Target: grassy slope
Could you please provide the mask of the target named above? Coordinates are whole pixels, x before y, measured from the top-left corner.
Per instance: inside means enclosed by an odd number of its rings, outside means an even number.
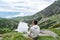
[[[60,26],[59,23],[60,25],[60,14],[56,15],[55,15],[42,19],[39,21],[39,26],[43,28],[48,27],[54,26],[55,25]]]

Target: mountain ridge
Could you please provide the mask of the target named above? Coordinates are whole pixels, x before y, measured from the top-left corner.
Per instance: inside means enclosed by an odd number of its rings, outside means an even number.
[[[19,17],[13,18],[11,19],[18,20],[28,20],[31,19],[29,20],[37,19],[41,20],[39,19],[47,17],[60,13],[60,1],[55,1],[55,2],[43,10],[39,12],[34,15],[30,16]]]

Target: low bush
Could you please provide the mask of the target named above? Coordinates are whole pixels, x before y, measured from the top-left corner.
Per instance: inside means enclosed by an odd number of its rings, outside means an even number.
[[[55,24],[51,27],[56,28],[60,27],[60,23],[56,23],[58,24]]]
[[[22,33],[14,32],[10,32],[12,33],[7,33],[3,35],[2,40],[33,40],[31,38],[23,36]]]
[[[0,34],[7,33],[11,32],[12,30],[8,28],[0,28]]]

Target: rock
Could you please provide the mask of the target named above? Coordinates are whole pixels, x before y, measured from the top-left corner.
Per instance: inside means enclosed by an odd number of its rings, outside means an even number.
[[[2,34],[0,34],[0,40],[2,39]]]
[[[48,36],[57,37],[59,36],[55,33],[49,30],[41,30],[40,34],[41,33],[40,35],[43,36]]]
[[[60,27],[56,28],[54,29],[60,29]]]

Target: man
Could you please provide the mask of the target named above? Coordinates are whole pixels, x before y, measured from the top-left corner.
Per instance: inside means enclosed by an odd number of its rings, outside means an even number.
[[[38,22],[35,20],[33,21],[32,22],[32,27],[30,29],[30,35],[28,35],[34,39],[32,40],[37,40],[40,32],[40,29],[38,25],[37,26]]]

